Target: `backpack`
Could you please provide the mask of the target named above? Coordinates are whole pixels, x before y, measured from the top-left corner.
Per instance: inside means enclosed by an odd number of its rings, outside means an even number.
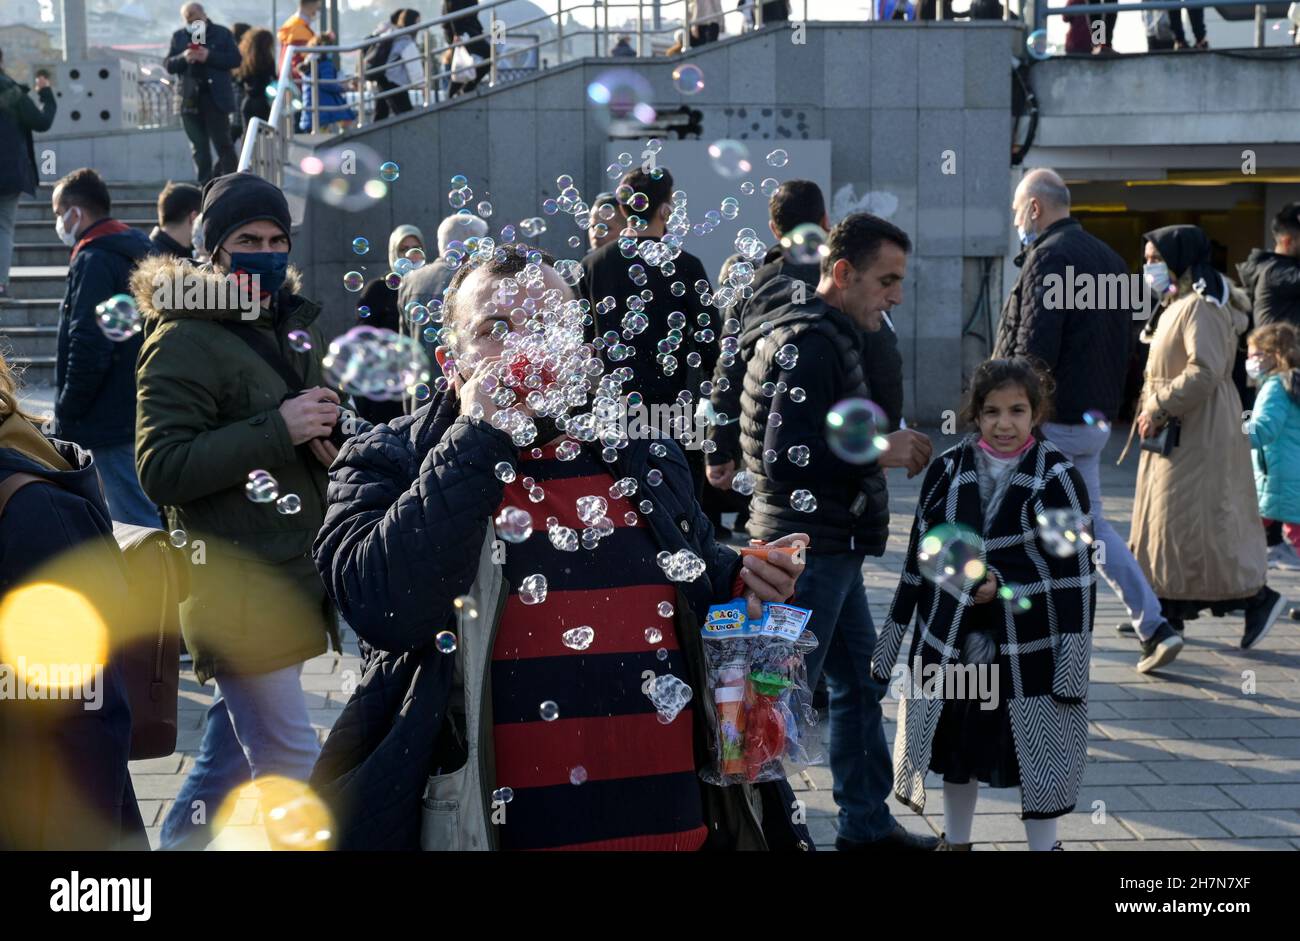
[[[386,65],[391,53],[394,40],[390,35],[391,29],[371,34],[378,40],[364,47],[364,69],[368,76],[376,78],[386,70]],[[387,37],[382,39],[377,38],[381,36]]]
[[[189,573],[184,561],[163,530],[114,522],[113,534],[125,561],[129,587],[127,608],[123,613],[122,625],[129,641],[121,647],[120,660],[123,681],[132,716],[130,760],[164,757],[173,753],[176,747],[180,633],[180,604],[189,592]],[[15,492],[32,483],[59,486],[46,478],[24,473],[13,473],[0,483],[0,516]]]

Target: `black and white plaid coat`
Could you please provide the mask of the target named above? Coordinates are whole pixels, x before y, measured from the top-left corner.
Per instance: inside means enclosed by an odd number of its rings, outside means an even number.
[[[1045,509],[1067,509],[1081,515],[1090,530],[1089,499],[1081,477],[1061,451],[1042,438],[1021,456],[992,525],[984,530],[975,451],[978,439],[974,434],[936,458],[925,475],[902,577],[874,651],[872,671],[878,681],[888,683],[914,612],[918,624],[907,663],[914,673],[917,657],[924,668],[959,662],[958,636],[975,584],[945,590],[923,577],[917,552],[927,532],[943,524],[959,524],[983,536],[982,558],[1000,587],[1010,587],[1013,597],[991,601],[999,629],[998,694],[1007,704],[1020,770],[1024,818],[1051,818],[1071,811],[1076,801],[1087,757],[1087,696],[1096,579],[1088,547],[1064,559],[1047,551],[1037,532],[1037,515]],[[894,751],[895,790],[899,798],[920,813],[925,803],[924,781],[944,700],[938,695],[901,699]],[[1019,606],[1022,597],[1031,603],[1026,611]]]

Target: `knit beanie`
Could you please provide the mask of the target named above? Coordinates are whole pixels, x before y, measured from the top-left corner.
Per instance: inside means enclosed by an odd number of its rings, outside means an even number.
[[[287,201],[282,191],[277,186],[250,172],[238,172],[212,178],[204,186],[202,192],[202,242],[208,252],[214,254],[234,230],[252,221],[267,220],[276,223],[288,238],[291,234],[291,217]]]

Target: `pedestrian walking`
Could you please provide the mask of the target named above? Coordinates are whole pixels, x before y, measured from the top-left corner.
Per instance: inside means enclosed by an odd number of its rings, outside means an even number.
[[[241,63],[239,51],[229,30],[211,21],[200,4],[191,2],[181,8],[186,26],[174,32],[164,65],[168,73],[178,76],[179,108],[185,133],[191,144],[197,182],[201,185],[213,176],[233,172],[237,163],[230,127],[230,116],[237,108],[231,74]],[[217,158],[215,169],[212,160],[213,150]]]
[[[30,97],[28,86],[17,83],[4,72],[3,50],[0,50],[0,302],[7,297],[18,201],[23,194],[35,195],[40,178],[35,158],[32,133],[49,130],[56,112],[56,101],[47,76],[38,72],[33,83],[40,101],[39,107]]]

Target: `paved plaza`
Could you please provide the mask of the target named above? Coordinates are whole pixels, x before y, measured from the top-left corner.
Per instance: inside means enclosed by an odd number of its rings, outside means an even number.
[[[1067,850],[1162,850],[1300,849],[1300,624],[1283,616],[1257,650],[1240,651],[1241,616],[1187,622],[1187,646],[1169,670],[1145,677],[1136,673],[1137,641],[1114,631],[1125,615],[1116,597],[1105,584],[1099,586],[1089,707],[1090,760],[1077,810],[1061,822],[1060,836]],[[212,687],[200,688],[189,672],[182,673],[178,751],[170,757],[132,763],[133,780],[151,840],[157,846],[159,825],[195,758]],[[881,623],[902,565],[920,478],[909,481],[897,469],[889,473],[894,518],[888,552],[883,558],[869,559],[863,574],[876,623]],[[313,722],[323,740],[350,695],[344,690],[359,678],[354,637],[343,656],[324,655],[305,664],[303,681]],[[982,790],[972,837],[980,850],[1026,848],[1016,789]],[[791,781],[806,804],[809,824],[819,849],[834,849],[834,810],[829,769],[816,766]],[[1131,453],[1123,467],[1114,466],[1127,429],[1116,429],[1103,472],[1107,514],[1122,534],[1128,531],[1137,458]],[[253,801],[242,801],[219,845],[243,848],[266,847]],[[910,829],[938,834],[942,828],[942,784],[931,775],[924,818],[890,800],[898,819]],[[1270,584],[1300,604],[1300,573],[1269,571]],[[886,698],[886,735],[892,741],[897,704]],[[1252,670],[1254,693],[1242,691]]]

